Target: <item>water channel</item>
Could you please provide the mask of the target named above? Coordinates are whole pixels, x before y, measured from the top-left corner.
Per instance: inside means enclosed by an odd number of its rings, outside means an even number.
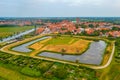
[[[101,41],[95,41],[91,43],[89,49],[87,51],[80,55],[64,55],[56,53],[48,52],[43,52],[39,54],[38,55],[38,56],[42,56],[46,57],[53,58],[61,60],[65,60],[75,62],[77,61],[81,63],[90,64],[100,65],[103,59],[105,49],[107,45],[104,41],[100,40]],[[29,42],[13,48],[12,50],[20,52],[31,52],[32,50],[28,48],[27,47],[32,44],[39,41],[50,37],[51,36],[46,36],[48,37],[43,37]],[[78,45],[80,45],[79,43]]]

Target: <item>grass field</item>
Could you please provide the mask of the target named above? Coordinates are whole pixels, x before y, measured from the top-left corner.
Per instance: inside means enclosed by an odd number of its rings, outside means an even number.
[[[115,58],[114,57],[111,63],[108,67],[97,71],[99,74],[98,78],[99,76],[99,80],[119,80],[120,78],[120,63],[115,62]]]
[[[14,34],[28,30],[34,28],[33,26],[25,26],[21,27],[17,26],[10,26],[8,27],[0,27],[0,38],[5,38],[9,36],[12,36]]]
[[[0,80],[6,80],[4,78],[0,77]]]
[[[120,64],[116,64],[112,65],[112,66],[108,75],[109,75],[112,77],[109,79],[114,80],[119,80],[120,78]]]
[[[67,54],[82,54],[87,48],[88,50],[89,45],[91,41],[90,40],[86,40],[78,38],[68,37],[55,37],[57,38],[51,37],[53,38],[49,38],[45,40],[38,42],[28,47],[35,50],[48,51],[50,51],[62,53]]]
[[[96,71],[92,69],[80,66],[79,67],[67,64],[64,64],[56,62],[46,61],[48,60],[37,59],[25,56],[15,55],[4,53],[0,52],[0,80],[2,79],[9,80],[97,80],[96,75],[95,76],[96,72]]]
[[[19,72],[9,69],[2,67],[0,67],[0,76],[2,76],[2,78],[0,78],[0,80],[39,80],[36,78],[34,78],[27,76],[24,75],[19,73]],[[1,71],[2,71],[2,72],[1,73]],[[39,77],[39,79],[40,79],[40,78]],[[41,78],[41,80],[42,80],[42,79]]]
[[[54,62],[51,62],[49,61],[30,58],[26,57],[19,56],[8,56],[8,54],[4,54],[0,53],[0,60],[2,64],[4,63],[7,67],[7,68],[2,65],[0,71],[4,71],[4,73],[2,73],[0,74],[1,78],[11,80],[15,80],[11,77],[9,77],[15,75],[16,78],[14,79],[21,80],[46,80],[44,79],[53,80],[76,80],[99,80],[94,77],[96,77],[96,74],[99,79],[100,80],[115,80],[119,79],[119,69],[120,65],[115,63],[113,59],[113,63],[112,61],[111,65],[104,69],[99,70],[94,70],[88,69],[84,67],[81,68],[76,66],[76,67],[71,65]],[[39,51],[39,49],[42,49],[46,47],[47,51],[48,50],[47,46],[53,45],[51,46],[55,48],[54,50],[58,50],[56,49],[56,45],[63,45],[63,48],[66,49],[66,45],[67,46],[71,46],[71,45],[75,47],[80,46],[81,46],[81,44],[85,45],[86,40],[88,42],[87,46],[88,48],[88,44],[92,41],[91,40],[87,40],[73,37],[68,36],[66,37],[62,36],[60,37],[54,37],[47,39],[41,41],[33,44],[33,45],[30,46],[34,47],[32,48]],[[111,49],[111,47],[110,45],[107,49],[106,55],[107,54],[108,54]],[[106,61],[109,55],[104,59],[106,59],[105,62],[106,64]],[[10,76],[5,76],[5,73]],[[15,66],[17,66],[17,69],[15,69]],[[7,65],[9,64],[13,66],[11,66]],[[78,45],[73,45],[73,44],[77,44]],[[5,69],[5,71],[3,70],[1,69]],[[8,74],[9,73],[6,72],[11,72]],[[12,73],[14,74],[12,75],[13,74],[9,74]],[[119,67],[114,67],[117,66]],[[97,73],[95,72],[97,71]],[[51,50],[51,47],[50,48]],[[67,48],[69,49],[68,47]],[[76,52],[76,49],[75,50]]]
[[[99,75],[98,78],[99,76],[99,80],[120,80],[120,60],[117,56],[116,58],[116,55],[119,54],[119,50],[118,52],[119,46],[120,44],[119,43],[120,41],[116,39],[116,42],[115,47],[116,45],[115,51],[111,64],[107,67],[103,69],[99,70],[97,70],[97,71]],[[111,49],[109,45],[108,50],[110,50]],[[107,55],[109,55],[108,53]]]

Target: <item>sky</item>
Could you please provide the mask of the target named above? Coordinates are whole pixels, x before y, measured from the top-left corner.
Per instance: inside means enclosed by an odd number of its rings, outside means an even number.
[[[0,17],[120,17],[120,0],[0,0]]]

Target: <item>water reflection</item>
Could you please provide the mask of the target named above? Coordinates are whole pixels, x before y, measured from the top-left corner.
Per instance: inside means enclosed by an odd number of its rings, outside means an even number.
[[[103,58],[104,51],[106,47],[107,44],[103,41],[99,40],[101,41],[96,42],[92,42],[90,45],[89,49],[84,53],[81,55],[64,55],[55,53],[47,52],[43,52],[37,56],[41,56],[53,58],[64,60],[66,60],[74,62],[79,61],[80,63],[91,64],[100,65]]]

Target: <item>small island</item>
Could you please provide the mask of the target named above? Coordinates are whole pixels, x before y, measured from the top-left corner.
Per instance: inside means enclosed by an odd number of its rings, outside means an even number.
[[[66,36],[68,37],[64,36],[60,36],[62,37],[54,36],[56,37],[53,36],[49,38],[35,43],[29,46],[30,49],[39,50],[42,52],[45,51],[50,51],[58,53],[65,54],[76,55],[74,54],[78,55],[76,54],[81,54],[86,51],[89,47],[89,44],[93,41],[91,40],[87,40],[74,37]]]

